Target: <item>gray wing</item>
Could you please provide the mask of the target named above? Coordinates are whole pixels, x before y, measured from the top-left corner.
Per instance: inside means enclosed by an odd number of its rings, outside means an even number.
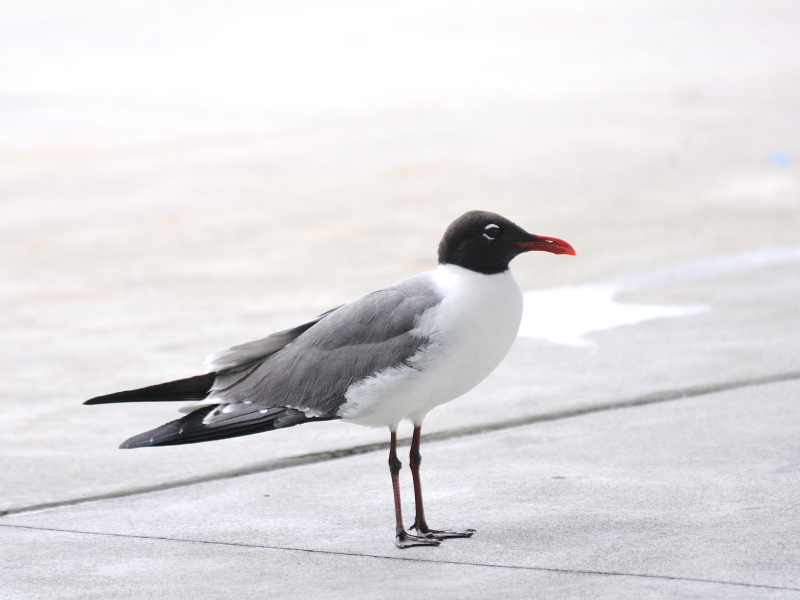
[[[296,327],[271,334],[265,337],[255,339],[212,354],[207,357],[204,364],[207,373],[236,369],[250,365],[255,361],[260,361],[280,350],[310,328],[333,312],[341,308],[341,306],[330,310]]]
[[[339,408],[344,403],[346,390],[354,383],[388,369],[406,364],[411,357],[430,342],[416,327],[422,314],[440,303],[442,298],[428,274],[420,274],[358,299],[320,317],[298,336],[283,347],[260,360],[239,363],[228,371],[220,373],[205,404],[220,404],[202,420],[206,425],[221,421],[257,418],[269,408],[287,407],[301,411],[310,417],[334,418]]]

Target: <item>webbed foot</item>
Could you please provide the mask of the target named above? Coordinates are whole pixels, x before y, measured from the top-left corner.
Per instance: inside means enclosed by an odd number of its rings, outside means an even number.
[[[408,529],[414,529],[422,536],[429,539],[440,540],[454,538],[469,538],[476,533],[476,530],[471,528],[460,531],[450,530],[437,530],[428,528],[427,525],[422,526],[415,523]]]
[[[395,544],[398,548],[403,549],[416,546],[437,546],[441,543],[437,538],[426,536],[419,536],[411,534],[407,532],[397,533]]]

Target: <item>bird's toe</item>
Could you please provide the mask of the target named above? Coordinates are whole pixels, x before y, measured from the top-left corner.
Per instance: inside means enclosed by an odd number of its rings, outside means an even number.
[[[426,527],[419,527],[416,525],[412,525],[411,529],[414,529],[422,536],[428,539],[439,540],[455,538],[469,538],[476,533],[475,529],[470,528],[463,530],[437,530]]]
[[[433,537],[413,535],[407,532],[403,532],[396,536],[395,544],[398,548],[403,549],[416,546],[438,546],[441,542]]]

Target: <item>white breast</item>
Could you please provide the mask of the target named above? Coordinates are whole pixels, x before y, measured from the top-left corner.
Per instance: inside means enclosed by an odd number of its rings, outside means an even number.
[[[416,329],[420,335],[431,340],[431,344],[409,360],[410,366],[387,370],[351,386],[346,393],[346,402],[338,411],[343,420],[369,426],[388,426],[395,429],[401,420],[409,417],[417,426],[432,408],[462,395],[474,387],[494,370],[507,354],[516,337],[522,316],[523,300],[521,288],[510,269],[501,274],[485,275],[453,265],[441,265],[438,269],[429,273],[444,298],[441,303],[423,314]]]

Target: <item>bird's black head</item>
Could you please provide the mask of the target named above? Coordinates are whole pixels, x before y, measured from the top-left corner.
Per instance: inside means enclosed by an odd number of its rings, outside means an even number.
[[[483,211],[470,211],[455,220],[447,229],[439,245],[438,258],[440,264],[454,264],[480,273],[489,274],[502,273],[508,269],[510,261],[523,252],[535,250],[547,251],[556,254],[576,254],[574,249],[566,242],[560,239],[534,235],[529,233],[511,221],[495,213]]]

